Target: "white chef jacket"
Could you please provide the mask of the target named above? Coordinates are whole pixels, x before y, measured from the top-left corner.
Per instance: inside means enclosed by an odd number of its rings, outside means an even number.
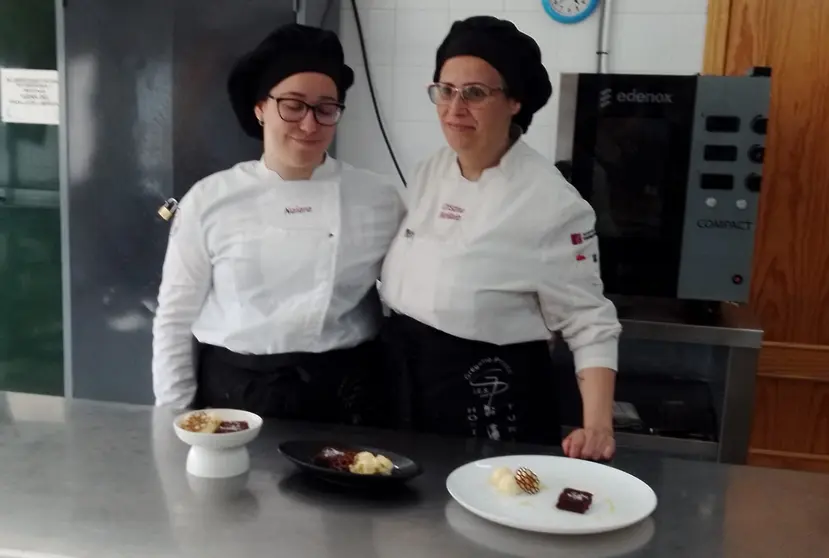
[[[455,153],[447,147],[419,165],[408,188],[408,212],[383,265],[381,296],[390,309],[456,337],[504,345],[552,338],[551,332],[560,331],[574,354],[576,371],[595,366],[617,369],[618,339],[621,329],[614,306],[604,295],[600,276],[594,211],[549,160],[519,139],[496,167],[485,170],[478,181],[468,181],[461,175]]]
[[[353,347],[377,335],[376,302],[366,295],[375,286],[386,251],[400,223],[404,211],[400,193],[391,180],[328,158],[308,180],[286,181],[260,161],[245,162],[199,181],[181,200],[171,228],[153,327],[153,375],[156,403],[184,407],[191,403],[197,387],[193,368],[191,334],[201,342],[248,354],[276,354],[290,352],[318,352]]]

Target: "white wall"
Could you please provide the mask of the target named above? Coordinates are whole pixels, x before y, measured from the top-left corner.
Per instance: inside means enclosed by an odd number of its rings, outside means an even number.
[[[552,158],[555,152],[559,94],[559,76],[562,72],[595,72],[599,17],[598,10],[586,21],[573,25],[561,25],[547,16],[539,0],[357,0],[373,80],[382,116],[398,160],[406,174],[418,161],[444,145],[434,109],[425,92],[425,86],[431,81],[436,50],[454,21],[473,15],[492,15],[510,20],[539,43],[555,90],[550,103],[535,116],[526,138],[535,147]],[[610,29],[610,71],[616,73],[649,73],[692,74],[701,72],[706,18],[707,0],[615,0]],[[395,172],[378,127],[372,106],[350,0],[342,0],[341,34],[347,61],[355,70],[356,78],[347,100],[348,106],[338,130],[337,154],[339,158],[355,165],[391,174]]]

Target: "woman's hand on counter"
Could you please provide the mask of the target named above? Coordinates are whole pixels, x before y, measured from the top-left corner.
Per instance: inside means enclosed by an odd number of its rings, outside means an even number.
[[[615,453],[616,447],[613,431],[613,408],[616,372],[610,368],[598,367],[590,367],[579,371],[577,375],[578,385],[581,393],[583,406],[583,428],[575,430],[561,443],[566,456],[576,458],[594,460],[610,460]]]
[[[581,428],[573,431],[563,440],[562,445],[563,451],[567,457],[594,460],[608,460],[612,458],[615,453],[616,446],[612,428]]]

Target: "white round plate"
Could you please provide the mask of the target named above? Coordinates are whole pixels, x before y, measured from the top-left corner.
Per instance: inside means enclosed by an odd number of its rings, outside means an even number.
[[[560,457],[536,455],[516,455],[484,459],[461,466],[450,474],[446,482],[447,490],[460,505],[472,513],[490,521],[509,527],[535,532],[568,535],[603,533],[628,527],[649,517],[657,505],[656,495],[647,484],[627,473],[611,467],[588,461]],[[505,466],[513,470],[524,466],[536,473],[544,487],[539,494],[511,496],[501,494],[488,482],[494,469]],[[555,507],[560,493],[566,487],[593,493],[592,507],[584,514],[562,511]]]

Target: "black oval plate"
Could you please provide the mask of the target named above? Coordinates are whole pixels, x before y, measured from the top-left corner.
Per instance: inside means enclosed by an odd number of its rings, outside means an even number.
[[[416,477],[422,473],[422,468],[410,458],[388,450],[361,445],[337,443],[314,440],[287,441],[279,445],[279,451],[303,472],[322,480],[342,485],[368,487],[376,487],[402,484]],[[334,470],[314,463],[314,458],[324,447],[331,447],[343,450],[358,451],[368,451],[376,455],[382,454],[392,461],[394,468],[390,475],[364,475]]]

